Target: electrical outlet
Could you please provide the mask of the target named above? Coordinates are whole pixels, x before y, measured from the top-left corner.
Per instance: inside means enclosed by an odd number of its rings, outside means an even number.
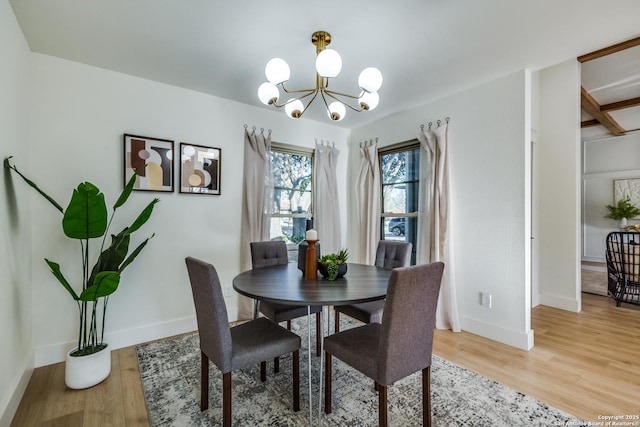
[[[492,307],[492,295],[489,293],[481,292],[481,304],[483,307],[490,308]]]
[[[224,286],[224,297],[231,297],[232,292],[232,287],[230,286]]]

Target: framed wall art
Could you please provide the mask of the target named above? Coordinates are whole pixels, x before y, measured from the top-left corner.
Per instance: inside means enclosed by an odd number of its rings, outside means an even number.
[[[631,203],[637,206],[640,206],[640,178],[631,178],[627,179],[614,179],[614,203],[618,203],[621,199],[629,198]]]
[[[181,160],[180,165],[180,193],[219,195],[221,194],[221,149],[219,148],[184,143],[180,143]]]
[[[127,134],[124,134],[124,183],[125,185],[137,169],[139,175],[132,189],[142,191],[173,192],[174,188],[173,178],[174,174],[174,163],[173,159],[174,147],[174,141]]]

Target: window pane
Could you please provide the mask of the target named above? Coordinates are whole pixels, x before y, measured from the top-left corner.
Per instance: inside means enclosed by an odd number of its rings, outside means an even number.
[[[304,240],[307,220],[312,218],[312,160],[311,155],[297,154],[286,152],[272,151],[271,156],[274,184],[273,202],[272,209],[273,215],[270,226],[270,240],[284,240],[287,244],[290,261],[297,261],[297,245]]]
[[[415,259],[417,236],[417,217],[384,217],[382,218],[384,226],[382,235],[384,240],[398,241],[403,242],[411,242],[413,245],[412,249],[411,264],[415,265]]]
[[[405,151],[388,154],[381,156],[382,199],[383,207],[383,212],[403,213],[416,212],[418,208],[419,156],[419,148],[413,148]]]
[[[413,246],[411,263],[415,264],[416,239],[417,235],[417,218],[409,216],[396,216],[392,214],[409,214],[418,212],[419,163],[420,149],[417,145],[401,151],[391,152],[387,154],[382,153],[380,159],[382,190],[382,208],[383,214],[381,224],[381,235],[384,240],[411,242]]]
[[[271,151],[271,155],[274,183],[274,189],[273,212],[282,214],[303,213],[311,213],[311,156],[306,156],[275,152]]]

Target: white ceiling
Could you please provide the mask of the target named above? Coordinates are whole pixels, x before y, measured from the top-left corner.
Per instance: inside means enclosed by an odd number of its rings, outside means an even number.
[[[309,40],[313,31],[324,30],[332,34],[331,46],[343,56],[343,72],[330,83],[333,90],[357,93],[357,76],[362,68],[377,66],[385,76],[377,110],[365,113],[348,112],[344,120],[334,124],[347,128],[354,128],[399,111],[422,104],[524,68],[537,70],[639,35],[640,0],[401,0],[397,1],[335,0],[307,4],[299,0],[250,1],[180,0],[9,0],[32,51],[51,55],[174,85],[265,108],[256,97],[257,88],[264,80],[264,66],[271,57],[280,56],[289,62],[292,73],[289,88],[308,88],[315,84],[315,49]],[[303,117],[330,122],[317,99]],[[595,89],[608,83],[594,82]]]

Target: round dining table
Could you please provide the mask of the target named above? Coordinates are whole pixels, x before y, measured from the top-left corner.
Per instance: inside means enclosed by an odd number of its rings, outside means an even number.
[[[384,299],[386,295],[388,282],[391,271],[370,265],[349,263],[346,275],[333,281],[328,280],[319,275],[317,279],[306,279],[295,263],[267,267],[246,271],[236,276],[232,282],[234,289],[240,294],[258,301],[266,301],[283,304],[301,306],[307,306],[307,319],[309,394],[309,424],[313,426],[311,379],[311,340],[310,307],[320,305],[326,307],[327,315],[329,306],[353,304]],[[318,407],[318,425],[321,416],[323,352],[321,352],[320,373],[320,387]],[[324,320],[320,331],[324,330]],[[327,331],[329,331],[329,326],[327,321]]]
[[[285,265],[273,266],[245,271],[233,278],[233,288],[240,294],[255,299],[290,305],[321,305],[325,306],[351,304],[377,300],[385,298],[390,271],[370,265],[348,263],[346,275],[333,281],[328,280],[319,275],[317,279],[306,279],[295,263],[289,263]]]

